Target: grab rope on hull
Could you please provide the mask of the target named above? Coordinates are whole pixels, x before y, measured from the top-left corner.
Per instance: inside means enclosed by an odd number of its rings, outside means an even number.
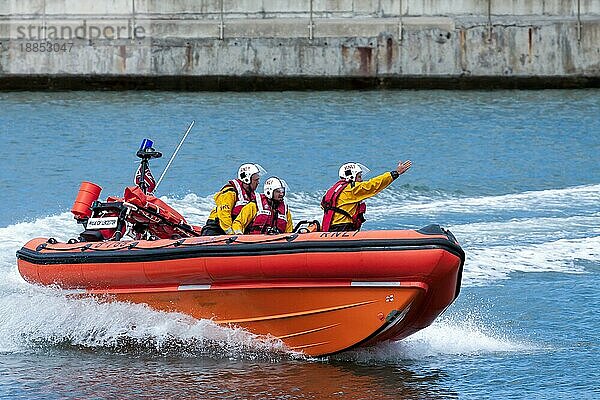
[[[76,251],[78,250],[82,252],[89,250],[93,251],[110,252],[117,251],[125,249],[130,250],[136,249],[151,250],[173,247],[175,248],[183,246],[198,246],[209,245],[217,243],[222,243],[231,244],[236,243],[241,245],[246,244],[260,244],[284,240],[290,242],[297,238],[299,234],[293,234],[279,237],[252,241],[240,241],[238,236],[231,236],[202,242],[186,243],[186,239],[179,239],[165,244],[148,247],[138,247],[141,241],[135,241],[130,243],[124,242],[102,242],[105,243],[110,243],[114,246],[110,248],[100,247],[93,247],[94,243],[87,243],[76,246],[71,247],[49,246],[49,244],[58,244],[57,240],[53,238],[48,239],[48,241],[37,246],[35,251],[49,250],[63,252]],[[123,245],[115,245],[118,243]]]

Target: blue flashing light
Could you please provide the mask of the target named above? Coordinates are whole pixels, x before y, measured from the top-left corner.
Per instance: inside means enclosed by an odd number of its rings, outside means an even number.
[[[145,150],[153,147],[153,141],[149,139],[145,138],[144,138],[140,146],[140,150]]]

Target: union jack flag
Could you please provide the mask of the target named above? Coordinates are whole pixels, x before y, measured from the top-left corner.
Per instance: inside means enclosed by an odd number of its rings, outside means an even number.
[[[151,172],[149,166],[146,170],[143,182],[145,187],[142,186],[141,169],[141,164],[137,170],[135,174],[134,183],[142,189],[146,193],[152,193],[156,187],[156,183],[154,178]]]

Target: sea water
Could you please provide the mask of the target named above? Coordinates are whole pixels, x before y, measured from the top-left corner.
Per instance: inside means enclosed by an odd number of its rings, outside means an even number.
[[[600,399],[600,90],[570,91],[394,91],[229,93],[95,92],[0,93],[0,398],[45,399],[77,398],[360,399],[481,398]],[[50,236],[65,241],[81,231],[69,211],[81,181],[88,180],[103,186],[102,197],[122,194],[123,187],[131,184],[138,161],[134,154],[143,138],[151,138],[164,157],[150,162],[157,179],[192,119],[197,122],[156,193],[195,224],[203,224],[213,205],[212,195],[246,162],[259,162],[270,174],[285,178],[290,187],[288,199],[295,220],[320,218],[319,200],[336,178],[340,163],[356,160],[370,167],[372,176],[394,169],[399,160],[411,159],[414,166],[377,197],[368,200],[366,230],[416,228],[435,222],[452,230],[466,251],[462,292],[454,304],[428,328],[406,339],[317,359],[289,352],[281,342],[179,314],[158,312],[142,305],[69,299],[59,289],[33,286],[24,282],[17,271],[15,253],[31,237]]]

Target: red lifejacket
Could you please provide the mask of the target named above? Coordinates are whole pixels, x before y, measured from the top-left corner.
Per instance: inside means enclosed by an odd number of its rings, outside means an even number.
[[[236,197],[237,199],[231,212],[233,221],[239,214],[244,206],[250,202],[255,201],[256,199],[255,193],[248,194],[244,189],[242,183],[239,179],[235,179],[228,182],[228,184],[223,189],[228,186],[232,188],[236,193]]]
[[[366,204],[362,201],[358,203],[357,211],[355,215],[351,215],[347,212],[337,206],[337,201],[341,193],[350,183],[344,180],[340,180],[333,185],[326,193],[323,198],[321,204],[324,210],[324,214],[322,222],[322,231],[325,232],[329,231],[335,213],[339,213],[353,220],[352,221],[353,227],[355,230],[359,230],[365,220],[364,215],[366,211]]]
[[[287,223],[287,216],[288,208],[285,201],[281,201],[275,210],[272,209],[267,198],[264,194],[260,194],[256,202],[258,211],[255,218],[246,230],[246,233],[251,234],[257,234],[274,233],[283,233],[286,231]]]

